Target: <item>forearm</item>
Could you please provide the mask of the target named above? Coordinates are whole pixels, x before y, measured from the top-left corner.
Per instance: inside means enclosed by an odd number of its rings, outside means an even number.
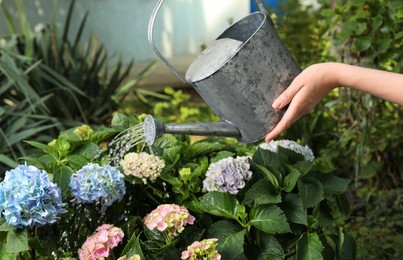
[[[331,71],[328,73],[333,73],[335,84],[352,88],[369,93],[380,98],[402,105],[403,105],[403,74],[394,73],[390,72],[372,69],[339,63],[329,63]]]

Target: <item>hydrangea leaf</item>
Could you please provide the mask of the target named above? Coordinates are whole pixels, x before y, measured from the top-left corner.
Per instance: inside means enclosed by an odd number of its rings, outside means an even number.
[[[38,142],[32,141],[25,141],[32,146],[33,146],[41,150],[45,153],[47,153],[51,155],[55,158],[58,158],[59,156],[59,154],[56,148],[51,146],[46,145]]]
[[[0,221],[0,232],[3,231],[10,231],[15,229],[15,227],[7,223],[5,219],[3,218],[1,218]]]
[[[93,143],[86,143],[79,147],[74,151],[76,155],[80,155],[88,159],[90,159],[94,158],[100,154],[101,150],[97,144]]]
[[[224,145],[216,143],[205,142],[201,141],[203,142],[198,142],[191,145],[186,153],[189,158],[192,158],[197,157],[201,155],[209,154],[213,152],[223,151]]]
[[[260,205],[251,209],[250,216],[250,223],[258,229],[267,233],[272,234],[281,234],[291,232],[291,230],[286,217],[284,213],[278,206],[274,205]]]
[[[297,245],[297,249],[296,253],[297,259],[310,260],[322,260],[323,258],[321,252],[323,248],[322,244],[317,233],[313,232],[315,233],[306,233],[298,240]]]
[[[256,171],[262,173],[262,175],[266,176],[267,180],[276,188],[280,187],[279,186],[279,182],[278,178],[275,174],[265,167],[261,165],[257,164],[252,161],[251,163],[251,167],[253,171]]]
[[[281,208],[282,208],[289,222],[305,225],[305,226],[308,225],[307,218],[307,214],[306,210],[303,205],[301,198],[296,194],[292,193],[288,193],[284,195],[282,205],[281,203]]]
[[[288,163],[288,159],[285,155],[278,153],[273,152],[259,147],[252,157],[252,160],[257,164],[262,165],[267,168],[271,169],[272,168],[279,169],[279,170],[283,168],[283,164]]]
[[[259,237],[260,240],[259,243],[261,249],[261,253],[258,258],[258,260],[282,260],[285,258],[285,254],[283,249],[281,245],[275,237],[271,235],[265,233],[261,233]]]
[[[127,243],[121,255],[125,255],[128,258],[136,254],[138,254],[142,260],[144,257],[140,244],[140,235],[136,235],[136,233],[133,233],[132,237],[130,239]]]
[[[213,191],[208,193],[201,197],[200,202],[200,206],[202,210],[213,215],[223,217],[234,219],[236,220],[238,217],[238,210],[240,204],[236,198],[230,194]]]
[[[7,241],[6,248],[9,253],[16,253],[29,250],[28,241],[28,235],[27,230],[23,229],[21,230],[12,230],[8,232],[7,237]]]
[[[69,167],[65,166],[62,166],[58,168],[53,172],[53,180],[58,186],[61,189],[62,193],[62,194],[66,194],[68,192],[69,188],[70,179],[71,175],[75,172]]]
[[[299,194],[305,207],[313,207],[317,205],[324,197],[324,194],[322,185],[319,181],[314,178],[311,177],[305,178],[306,177],[299,179],[298,184]]]
[[[253,185],[251,188],[247,190],[244,201],[245,204],[250,205],[253,203],[255,204],[254,206],[260,205],[261,204],[280,203],[282,199],[281,195],[267,179],[262,179]]]
[[[87,164],[88,164],[88,162],[86,158],[80,155],[74,154],[67,156],[67,159],[70,166],[74,166],[73,168],[77,169],[78,170],[80,169]]]
[[[286,164],[285,166],[289,172],[288,173],[284,178],[283,183],[283,187],[285,192],[291,192],[294,188],[301,174],[298,170],[290,165]]]
[[[345,193],[347,189],[349,184],[350,184],[351,180],[343,178],[329,174],[325,174],[320,172],[312,172],[305,176],[309,177],[307,176],[317,179],[322,184],[324,192],[326,193],[333,194],[340,194]]]
[[[244,250],[243,246],[244,242],[244,237],[246,233],[246,230],[235,224],[225,220],[221,221],[215,223],[209,228],[207,233],[208,237],[214,238],[218,238],[218,244],[217,249],[224,260],[225,259],[233,259],[239,255],[243,254]]]

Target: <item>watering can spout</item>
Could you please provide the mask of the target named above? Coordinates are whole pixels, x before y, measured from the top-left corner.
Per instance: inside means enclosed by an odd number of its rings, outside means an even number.
[[[166,133],[175,134],[180,134],[191,135],[231,137],[239,139],[241,138],[241,134],[239,130],[233,125],[229,123],[225,122],[194,123],[178,124],[163,124],[154,119],[151,115],[147,115],[143,123],[143,126],[145,141],[147,145],[151,145],[162,135]]]

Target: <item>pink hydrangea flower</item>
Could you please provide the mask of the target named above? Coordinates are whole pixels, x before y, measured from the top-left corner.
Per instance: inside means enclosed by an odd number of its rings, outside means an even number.
[[[124,236],[123,231],[119,228],[109,224],[103,224],[102,226],[98,227],[94,233],[89,237],[87,239],[79,250],[78,252],[80,260],[96,260],[100,258],[109,256],[109,251],[118,245],[122,240]]]
[[[218,239],[214,238],[210,238],[212,239],[205,239],[201,241],[196,241],[189,246],[188,245],[187,250],[182,252],[181,257],[182,260],[200,260],[204,259],[219,260],[221,259],[221,256],[216,249]]]
[[[188,211],[185,207],[172,204],[162,204],[146,216],[144,220],[145,225],[151,230],[157,228],[159,231],[164,232],[170,237],[174,237],[180,234],[184,230],[184,226],[188,224],[192,225],[195,219]]]

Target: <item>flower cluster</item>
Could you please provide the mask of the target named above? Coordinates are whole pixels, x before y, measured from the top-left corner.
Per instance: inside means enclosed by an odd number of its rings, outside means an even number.
[[[313,161],[315,158],[312,150],[307,146],[303,146],[299,144],[294,141],[288,140],[279,140],[277,141],[272,141],[269,143],[264,143],[260,145],[260,148],[274,152],[278,152],[278,147],[280,146],[287,149],[291,150],[304,156],[305,160],[309,161]]]
[[[105,257],[109,257],[109,251],[118,245],[122,240],[124,236],[122,229],[109,224],[103,224],[102,226],[98,227],[94,233],[89,237],[87,239],[79,250],[78,252],[80,260],[96,260]]]
[[[186,260],[202,260],[206,259],[213,260],[220,260],[221,256],[216,249],[218,239],[214,238],[210,238],[212,239],[205,239],[201,241],[196,241],[189,246],[188,245],[187,250],[182,252],[181,259]]]
[[[139,178],[146,184],[148,179],[150,181],[155,181],[162,171],[165,166],[165,162],[157,156],[152,155],[145,152],[141,152],[139,153],[129,153],[125,155],[123,160],[120,161],[120,165],[123,167],[123,171],[125,175],[132,175]]]
[[[212,191],[227,192],[231,194],[237,194],[239,190],[245,186],[245,181],[249,180],[252,176],[252,172],[250,170],[249,157],[245,156],[234,158],[231,157],[223,159],[217,162],[210,165],[206,173],[206,177],[203,183],[203,192]]]
[[[0,212],[5,218],[8,224],[21,228],[26,227],[41,226],[53,223],[59,220],[61,214],[67,212],[64,208],[65,204],[62,201],[60,188],[50,180],[46,171],[42,171],[33,166],[19,165],[19,166],[5,173],[5,178],[0,184]]]
[[[120,201],[123,197],[126,191],[123,174],[121,173],[115,168],[109,165],[105,165],[101,166],[97,164],[92,164],[90,163],[71,176],[70,183],[71,191],[75,197],[75,202],[90,203],[99,203],[104,207],[109,206],[116,201]]]
[[[79,136],[81,140],[88,140],[94,132],[94,131],[90,126],[86,125],[82,125],[78,127],[73,131],[77,136]]]
[[[151,230],[156,228],[161,232],[165,231],[168,237],[174,237],[180,234],[184,230],[184,226],[188,224],[193,224],[195,219],[188,211],[185,207],[172,204],[162,204],[146,216],[144,220],[145,225]]]

